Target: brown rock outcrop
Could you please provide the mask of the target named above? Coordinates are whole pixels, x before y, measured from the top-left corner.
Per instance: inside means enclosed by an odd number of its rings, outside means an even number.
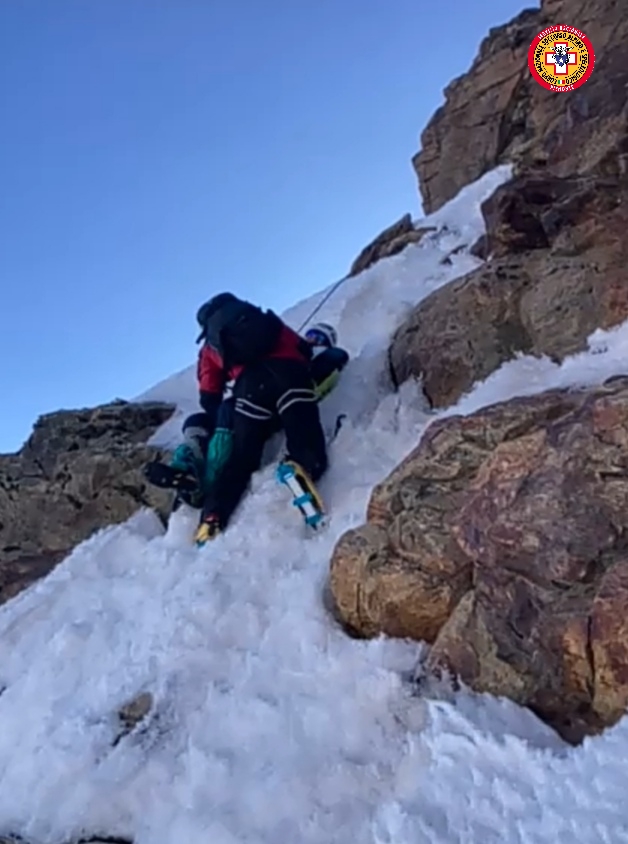
[[[495,405],[467,417],[453,417],[433,423],[419,445],[373,493],[368,509],[368,525],[343,535],[333,554],[330,581],[337,612],[354,635],[374,636],[380,632],[434,643],[428,664],[433,670],[445,666],[472,688],[509,697],[529,707],[572,742],[619,720],[628,701],[628,377],[613,379],[600,388],[578,391],[556,390]]]
[[[447,101],[426,129],[427,144],[417,163],[428,208],[438,207],[466,183],[501,161],[516,160],[515,176],[482,205],[487,233],[472,251],[489,260],[482,268],[426,297],[397,330],[390,348],[391,373],[398,383],[413,375],[423,378],[426,395],[435,407],[447,406],[517,353],[548,356],[557,361],[586,348],[587,337],[596,329],[613,327],[628,318],[628,47],[628,20],[615,0],[597,0],[587,5],[577,0],[545,1],[540,12],[524,12],[509,25],[492,30],[470,72],[449,87]],[[557,20],[568,21],[587,32],[597,52],[593,76],[580,88],[563,96],[543,89],[530,75],[524,55],[534,33]],[[478,115],[477,125],[469,123],[471,113]],[[432,159],[438,159],[438,168],[430,171]],[[520,67],[519,75],[510,72],[515,65]]]
[[[59,412],[40,417],[31,436],[18,454],[0,456],[0,604],[49,571],[77,544],[102,527],[124,521],[142,506],[152,507],[165,516],[169,498],[165,491],[147,486],[141,471],[145,463],[162,452],[146,445],[146,440],[173,414],[174,406],[157,403],[136,404],[125,402],[117,402],[94,409]]]
[[[469,71],[451,82],[444,91],[445,102],[435,113],[423,131],[421,137],[422,150],[413,157],[412,163],[417,174],[425,212],[432,213],[457,194],[459,190],[499,164],[510,160],[512,150],[526,142],[534,130],[531,124],[529,103],[533,85],[540,86],[531,79],[527,64],[527,51],[534,37],[542,28],[540,10],[528,9],[504,26],[493,28],[481,44],[478,55]]]
[[[501,186],[482,208],[486,218],[489,249],[498,257],[466,276],[432,293],[413,311],[395,333],[390,346],[390,368],[398,384],[412,376],[422,377],[425,395],[435,407],[447,406],[517,353],[545,355],[557,361],[586,348],[587,337],[598,328],[610,328],[628,319],[628,201],[628,182],[594,176],[566,178],[531,176]]]
[[[382,259],[399,253],[409,245],[413,243],[419,243],[427,232],[435,231],[434,227],[415,228],[410,214],[406,214],[399,220],[380,233],[375,239],[362,250],[351,266],[348,276],[355,276]]]
[[[457,194],[460,189],[500,163],[514,161],[523,173],[542,164],[560,177],[589,171],[605,177],[616,173],[617,137],[625,134],[628,25],[624,7],[612,0],[542,0],[541,9],[527,9],[506,25],[494,28],[483,42],[470,70],[450,84],[445,91],[445,102],[435,113],[421,135],[422,149],[413,159],[426,212],[431,213]],[[545,26],[565,22],[585,32],[592,42],[595,53],[595,69],[588,81],[575,91],[562,96],[544,89],[532,78],[527,65],[527,51],[534,38]],[[622,160],[625,167],[627,151],[624,147]]]

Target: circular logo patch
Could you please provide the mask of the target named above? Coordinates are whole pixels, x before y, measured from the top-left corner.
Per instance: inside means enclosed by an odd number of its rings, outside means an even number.
[[[530,46],[528,53],[528,63],[530,71],[538,83],[548,90],[560,92],[572,91],[585,83],[593,71],[595,56],[591,42],[585,34],[574,27],[563,25],[556,25],[547,28],[537,35]]]

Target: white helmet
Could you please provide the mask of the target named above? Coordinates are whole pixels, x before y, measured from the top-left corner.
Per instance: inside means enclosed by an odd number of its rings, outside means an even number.
[[[337,333],[334,327],[330,324],[321,322],[313,325],[307,330],[305,337],[316,345],[323,346],[330,348],[337,345]]]

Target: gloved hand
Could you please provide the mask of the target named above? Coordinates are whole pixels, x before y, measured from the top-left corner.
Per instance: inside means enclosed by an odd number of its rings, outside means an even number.
[[[333,371],[327,378],[320,383],[315,385],[314,390],[317,400],[320,401],[332,392],[338,382],[340,375],[339,371]]]
[[[213,484],[216,478],[228,460],[231,454],[232,448],[233,433],[230,429],[222,428],[217,428],[209,442],[207,449],[207,454],[205,472],[205,486],[206,488]]]

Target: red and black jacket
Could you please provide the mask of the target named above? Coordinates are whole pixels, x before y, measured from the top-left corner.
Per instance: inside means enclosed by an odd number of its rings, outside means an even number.
[[[227,383],[238,378],[245,367],[241,365],[237,365],[226,368],[221,355],[218,350],[206,344],[200,349],[197,365],[197,376],[199,388],[201,405],[207,413],[214,415],[223,397],[223,392]],[[283,323],[274,347],[266,357],[296,360],[308,365],[311,353],[308,345],[299,334]]]

